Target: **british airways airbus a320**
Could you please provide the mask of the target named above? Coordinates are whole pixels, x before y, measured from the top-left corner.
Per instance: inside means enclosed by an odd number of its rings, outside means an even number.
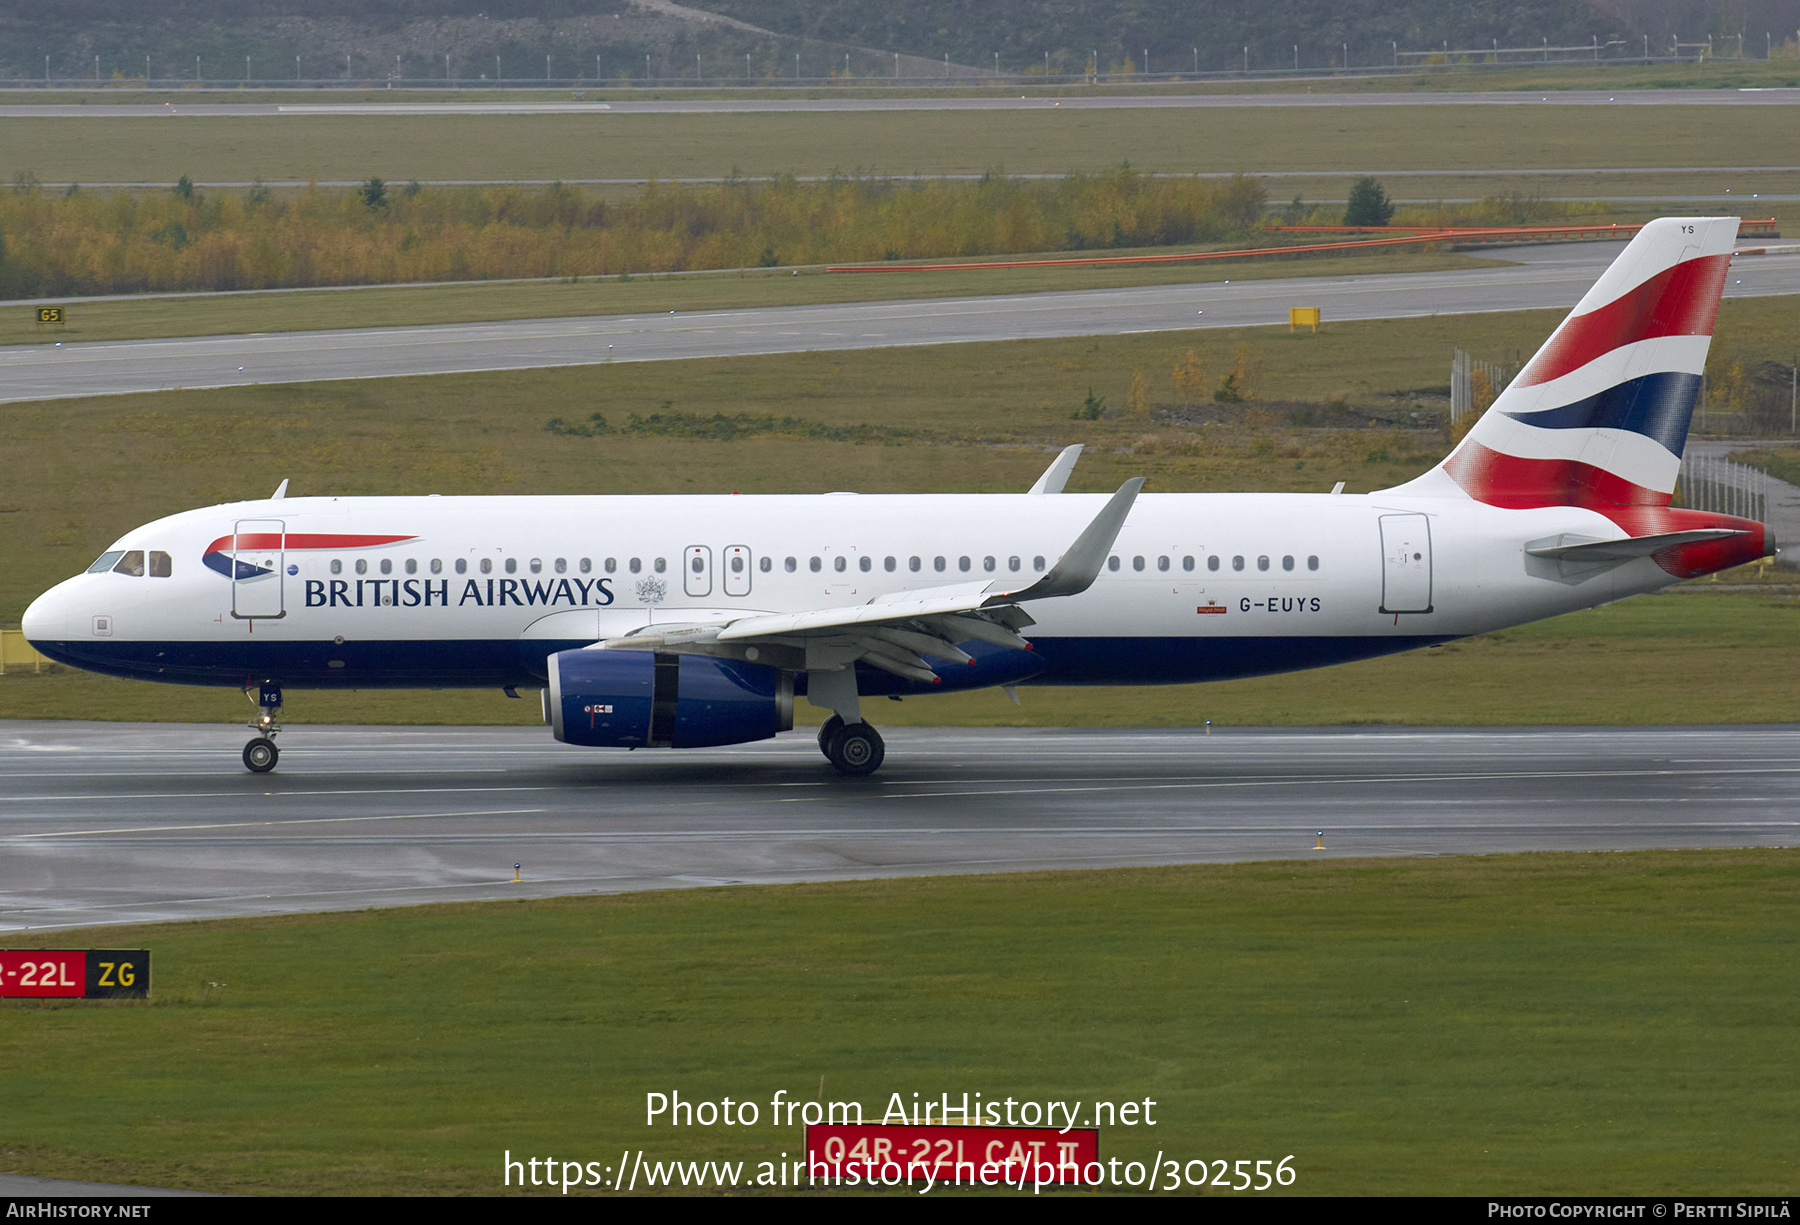
[[[1110,496],[1061,494],[1079,448],[1066,450],[1030,491],[1020,495],[617,497],[283,497],[185,512],[128,532],[87,570],[38,598],[23,617],[26,637],[50,659],[113,676],[254,690],[261,709],[242,759],[252,772],[273,769],[283,688],[535,687],[557,741],[613,748],[720,746],[769,738],[792,727],[795,694],[835,713],[818,732],[822,752],[843,774],[873,773],[885,750],[859,699],[994,686],[1181,683],[1261,675],[1383,655],[1585,608],[1754,560],[1775,548],[1760,522],[1669,506],[1736,233],[1736,218],[1659,219],[1643,229],[1446,461],[1408,484],[1370,494],[1142,494],[1135,479]]]

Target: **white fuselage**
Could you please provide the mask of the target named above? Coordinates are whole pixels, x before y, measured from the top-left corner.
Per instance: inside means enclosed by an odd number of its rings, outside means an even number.
[[[127,533],[107,554],[166,554],[161,570],[88,572],[58,585],[29,608],[25,634],[51,657],[100,672],[189,683],[241,685],[270,680],[298,687],[483,686],[541,683],[546,653],[628,634],[654,622],[725,622],[737,617],[864,604],[887,593],[1018,575],[1022,586],[1058,558],[1107,500],[1101,495],[837,495],[809,496],[308,497],[232,504],[177,514]],[[1171,494],[1138,497],[1096,582],[1084,594],[1031,602],[1033,665],[1004,676],[977,669],[969,682],[1156,683],[1255,675],[1359,658],[1487,631],[1656,589],[1675,580],[1648,558],[1576,569],[1526,555],[1526,542],[1568,532],[1602,539],[1619,533],[1601,514],[1573,507],[1505,511],[1468,500],[1377,495]],[[961,687],[961,673],[946,667],[943,688]]]

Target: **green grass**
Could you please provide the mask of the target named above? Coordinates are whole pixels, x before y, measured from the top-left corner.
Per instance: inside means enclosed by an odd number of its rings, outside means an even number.
[[[1286,256],[1202,263],[919,273],[827,274],[816,268],[755,270],[673,276],[492,283],[309,290],[276,293],[164,295],[75,303],[65,307],[66,327],[39,328],[33,307],[0,305],[0,344],[50,343],[623,314],[1059,291],[1291,277],[1358,276],[1492,266],[1506,261],[1421,248],[1331,257]],[[1168,248],[1104,254],[1168,254]],[[1245,245],[1262,246],[1264,240],[1252,237]]]
[[[1800,485],[1800,449],[1791,446],[1783,447],[1764,447],[1735,452],[1729,457],[1735,462],[1764,469],[1775,478],[1793,484]]]
[[[689,1100],[800,1098],[857,1101],[878,1115],[892,1093],[1092,1102],[1154,1099],[1156,1127],[1105,1129],[1103,1157],[1294,1158],[1297,1194],[1792,1194],[1800,1067],[1789,1055],[1800,993],[1793,914],[1800,890],[1792,849],[1267,863],[704,890],[93,930],[28,944],[151,948],[155,986],[148,1004],[0,1004],[8,1109],[0,1118],[0,1166],[28,1174],[246,1193],[499,1193],[502,1151],[615,1164],[619,1153],[757,1162],[799,1152],[799,1127],[717,1127],[645,1127],[645,1094],[678,1090]]]
[[[995,111],[972,118],[956,111],[811,113],[348,116],[161,116],[141,118],[8,118],[3,175],[26,172],[50,182],[169,184],[184,173],[201,182],[344,180],[568,179],[671,177],[780,172],[979,173],[1000,166],[1013,173],[1096,172],[1128,161],[1140,171],[1196,172],[1345,171],[1760,165],[1782,158],[1792,120],[1780,107],[1680,107],[1458,106],[1449,102],[1431,107],[1223,108],[1200,115],[1181,109]]]

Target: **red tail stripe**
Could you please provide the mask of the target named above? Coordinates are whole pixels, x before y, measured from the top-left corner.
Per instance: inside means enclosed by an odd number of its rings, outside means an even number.
[[[1512,510],[1550,506],[1578,506],[1595,509],[1617,506],[1667,506],[1672,495],[1643,487],[1596,466],[1574,460],[1520,458],[1492,450],[1470,440],[1444,463],[1445,470],[1472,498],[1487,504]]]
[[[285,537],[285,548],[290,549],[345,549],[375,546],[417,539],[409,535],[359,535],[288,533]],[[284,538],[282,533],[246,533],[238,536],[228,535],[216,539],[204,552],[211,553],[233,548],[234,538],[239,549],[262,550],[282,548]]]
[[[1635,537],[1709,528],[1728,528],[1746,532],[1743,536],[1713,541],[1700,541],[1664,549],[1652,555],[1654,561],[1666,572],[1678,578],[1689,578],[1753,562],[1767,553],[1766,528],[1761,522],[1713,513],[1661,507],[1631,507],[1627,508],[1600,508],[1602,513],[1628,534]]]
[[[1746,534],[1735,538],[1678,545],[1651,554],[1658,567],[1677,578],[1693,577],[1752,562],[1766,553],[1766,528],[1759,522],[1730,516],[1669,507],[1670,495],[1636,486],[1598,468],[1570,460],[1530,460],[1504,455],[1475,444],[1466,444],[1445,466],[1455,480],[1478,501],[1505,509],[1532,509],[1549,506],[1577,506],[1601,513],[1629,536],[1637,537],[1724,526]]]
[[[1712,335],[1730,255],[1719,255],[1690,259],[1652,277],[1614,301],[1585,314],[1570,317],[1519,376],[1517,385],[1529,386],[1547,382],[1573,371],[1625,344],[1667,336]]]

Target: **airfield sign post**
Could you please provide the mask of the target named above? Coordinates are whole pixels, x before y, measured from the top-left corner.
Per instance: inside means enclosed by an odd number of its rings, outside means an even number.
[[[150,984],[150,951],[149,950],[0,950],[0,998],[81,998],[88,999],[147,998]]]

